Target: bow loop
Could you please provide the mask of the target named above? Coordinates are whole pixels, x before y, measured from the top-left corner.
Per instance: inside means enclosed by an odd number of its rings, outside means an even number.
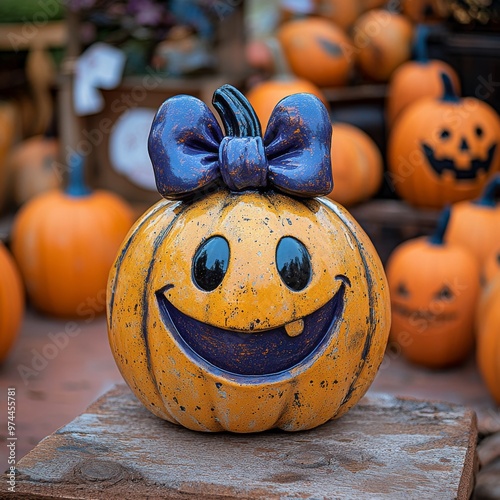
[[[281,100],[274,109],[268,124],[264,139],[266,153],[269,163],[269,180],[287,193],[302,196],[316,196],[329,194],[333,188],[333,180],[331,166],[331,146],[332,126],[326,109],[319,99],[311,94],[302,93],[289,96]]]
[[[223,136],[219,125],[213,114],[205,103],[198,99],[187,95],[178,95],[165,101],[159,109],[154,119],[150,133],[148,143],[149,154],[153,165],[157,188],[162,197],[177,199],[203,188],[217,180],[220,176],[218,165],[219,161],[219,146]]]

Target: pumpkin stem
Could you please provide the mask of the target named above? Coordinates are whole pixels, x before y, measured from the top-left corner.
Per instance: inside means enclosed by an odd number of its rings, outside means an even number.
[[[69,163],[68,178],[68,182],[65,190],[65,194],[76,197],[87,196],[92,192],[85,182],[84,173],[84,161],[82,156],[74,153],[70,158]]]
[[[419,24],[417,27],[415,34],[414,48],[415,56],[415,60],[421,63],[427,63],[429,59],[428,55],[427,44],[427,40],[429,32],[429,28],[427,26]]]
[[[473,202],[476,205],[488,207],[496,207],[497,203],[497,196],[500,192],[500,174],[497,174],[488,182],[479,198]]]
[[[233,86],[226,84],[214,91],[212,103],[219,115],[223,123],[225,130],[227,136],[240,137],[259,137],[262,135],[260,122],[252,106],[243,94]]]
[[[456,93],[451,79],[449,75],[445,72],[441,72],[440,75],[443,85],[443,94],[441,100],[447,102],[458,103],[460,100]]]
[[[436,245],[443,245],[444,238],[448,225],[451,213],[451,209],[450,206],[446,206],[442,211],[439,217],[436,228],[433,234],[429,238],[429,243]]]
[[[285,80],[290,80],[292,77],[292,73],[288,64],[280,43],[275,37],[271,37],[264,42],[269,49],[271,53],[274,66],[274,75],[276,79]]]

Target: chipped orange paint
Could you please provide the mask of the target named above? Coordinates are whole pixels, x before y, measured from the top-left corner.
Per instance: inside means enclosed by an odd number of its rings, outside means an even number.
[[[325,197],[300,201],[278,193],[249,191],[238,193],[221,190],[195,201],[161,201],[142,217],[131,230],[116,260],[108,281],[108,329],[111,348],[122,375],[141,402],[157,416],[194,430],[248,432],[262,431],[275,427],[291,431],[310,429],[347,412],[364,394],[373,380],[384,355],[390,324],[390,301],[383,267],[370,240],[346,210]],[[333,298],[341,286],[337,275],[344,275],[350,283],[344,290],[342,318],[330,325],[321,344],[302,361],[288,369],[263,375],[240,375],[214,367],[180,341],[172,326],[164,321],[157,299],[159,292],[184,315],[215,327],[232,330],[244,336],[283,326],[290,336],[301,336],[302,321]],[[229,244],[231,257],[222,283],[210,293],[198,288],[192,280],[192,261],[199,244],[214,235],[223,236]],[[309,284],[302,291],[293,291],[284,284],[276,269],[276,246],[286,236],[296,237],[304,244],[311,258],[312,275]]]

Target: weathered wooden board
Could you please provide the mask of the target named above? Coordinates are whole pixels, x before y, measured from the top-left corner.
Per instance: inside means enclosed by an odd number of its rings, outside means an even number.
[[[152,498],[325,499],[440,499],[469,498],[475,480],[477,431],[474,412],[460,406],[396,398],[385,395],[365,397],[346,416],[310,431],[295,433],[272,431],[256,434],[206,434],[193,432],[161,420],[148,413],[125,386],[118,386],[99,399],[83,414],[44,440],[19,462],[15,498],[100,498],[113,499]],[[0,498],[10,497],[5,479],[0,486]]]

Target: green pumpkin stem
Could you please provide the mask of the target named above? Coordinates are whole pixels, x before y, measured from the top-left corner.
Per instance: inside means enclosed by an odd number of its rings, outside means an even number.
[[[274,66],[274,78],[280,80],[289,80],[295,78],[292,73],[285,56],[280,42],[275,37],[271,37],[265,41],[265,45],[267,46],[271,53]]]
[[[439,217],[436,228],[433,234],[429,238],[429,243],[436,245],[443,245],[444,241],[444,237],[446,232],[451,214],[451,210],[450,206],[446,206],[442,211]]]
[[[483,191],[480,197],[473,202],[476,205],[495,208],[497,204],[497,197],[500,193],[500,174],[497,174],[488,182]]]
[[[415,32],[414,48],[414,52],[415,60],[421,63],[427,63],[429,59],[428,55],[427,44],[427,40],[429,32],[429,28],[427,26],[419,24]]]
[[[219,115],[223,123],[225,130],[227,136],[240,137],[258,137],[262,135],[260,122],[254,110],[244,95],[233,86],[226,84],[216,90],[213,96],[212,103]]]
[[[443,94],[441,98],[442,101],[449,102],[457,103],[461,100],[456,93],[451,79],[449,75],[445,72],[441,72],[440,75],[443,85]]]
[[[91,193],[91,189],[87,185],[85,181],[84,170],[84,161],[82,155],[73,154],[70,158],[68,168],[68,180],[65,192],[68,196],[80,197],[89,195]]]

